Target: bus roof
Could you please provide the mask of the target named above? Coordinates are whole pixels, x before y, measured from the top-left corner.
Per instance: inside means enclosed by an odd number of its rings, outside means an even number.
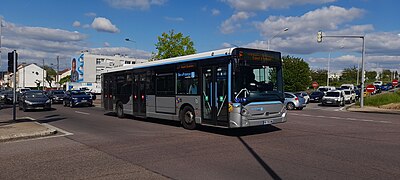
[[[161,65],[172,64],[190,61],[194,61],[204,59],[227,56],[231,55],[233,51],[236,48],[227,48],[225,49],[215,50],[211,51],[194,54],[190,55],[182,56],[171,58],[159,60],[148,62],[136,64],[128,65],[123,66],[109,69],[107,69],[102,73],[108,73],[121,71],[133,69],[137,69],[155,66]]]

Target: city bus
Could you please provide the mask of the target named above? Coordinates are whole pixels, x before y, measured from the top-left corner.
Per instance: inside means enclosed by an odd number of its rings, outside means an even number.
[[[286,110],[284,103],[283,79],[281,54],[279,52],[237,47],[239,48],[229,48],[172,58],[125,66],[109,69],[102,73],[102,106],[106,111],[115,112],[119,118],[129,114],[135,117],[152,118],[180,121],[183,127],[187,129],[194,129],[199,125],[233,128],[267,125],[286,122]]]

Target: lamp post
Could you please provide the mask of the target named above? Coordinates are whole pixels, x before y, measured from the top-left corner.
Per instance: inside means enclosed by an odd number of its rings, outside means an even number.
[[[328,57],[328,61],[327,76],[327,86],[329,86],[329,81],[330,67],[331,52],[330,50]]]
[[[273,39],[279,35],[280,34],[289,30],[288,28],[284,28],[283,30],[277,33],[269,39],[268,38],[267,44],[268,42],[267,47],[269,51],[270,49],[270,43],[272,40]]]

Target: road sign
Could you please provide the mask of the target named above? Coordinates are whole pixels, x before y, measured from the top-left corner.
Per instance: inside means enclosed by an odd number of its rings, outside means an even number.
[[[392,84],[393,86],[397,86],[398,85],[398,81],[399,80],[396,79],[392,80]]]
[[[314,89],[318,87],[319,85],[315,80],[312,84],[312,85]]]
[[[366,87],[366,91],[370,93],[374,92],[376,89],[377,88],[373,85],[369,85]]]

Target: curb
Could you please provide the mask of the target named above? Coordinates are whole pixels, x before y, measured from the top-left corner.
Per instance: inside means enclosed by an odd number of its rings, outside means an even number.
[[[48,136],[56,134],[58,131],[54,129],[51,129],[47,128],[46,130],[32,133],[18,133],[7,135],[0,136],[0,142],[5,142],[19,140],[33,138]],[[39,124],[41,123],[36,123]]]
[[[364,107],[363,109],[359,108],[354,108],[353,106],[355,105],[353,105],[346,108],[346,111],[350,112],[354,112],[369,113],[387,114],[389,114],[400,115],[400,110],[396,110],[384,109],[373,107],[368,108],[369,106]]]

